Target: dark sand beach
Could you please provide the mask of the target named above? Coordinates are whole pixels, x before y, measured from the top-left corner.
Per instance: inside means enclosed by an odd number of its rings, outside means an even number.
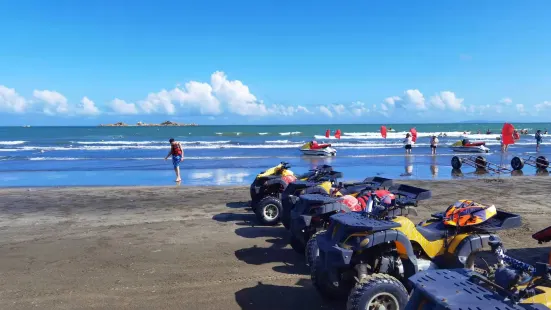
[[[247,209],[248,191],[246,187],[124,187],[120,188],[72,188],[0,189],[0,309],[289,309],[343,309],[343,304],[324,301],[312,286],[301,256],[296,254],[287,244],[287,231],[282,227],[257,227],[253,214]],[[428,217],[431,212],[442,210],[457,199],[471,199],[494,204],[503,210],[523,215],[523,227],[499,233],[512,255],[531,261],[542,259],[549,250],[548,245],[538,245],[530,234],[551,224],[550,178],[521,178],[435,181],[403,181],[407,183],[433,189],[433,199],[420,205],[416,221]]]

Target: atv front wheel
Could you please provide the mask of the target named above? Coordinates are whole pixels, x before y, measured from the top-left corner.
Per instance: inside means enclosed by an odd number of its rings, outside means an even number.
[[[312,283],[324,299],[325,298],[334,299],[345,298],[348,294],[350,290],[350,285],[346,285],[347,283],[341,279],[337,283],[330,282],[328,273],[323,267],[322,262],[318,256],[315,261],[312,265],[311,270],[311,279]]]
[[[269,196],[261,199],[258,203],[254,209],[255,215],[256,213],[257,218],[263,225],[267,225],[271,226],[276,225],[279,223],[281,212],[282,214],[282,205],[280,200],[276,197]]]
[[[356,285],[350,293],[347,304],[347,310],[357,310],[372,309],[397,310],[404,309],[408,301],[409,296],[407,291],[403,284],[396,278],[386,274],[373,274],[357,283]]]
[[[314,234],[308,241],[305,248],[305,252],[306,264],[307,266],[311,266],[315,263],[315,259],[319,256],[319,250],[318,246],[317,241],[318,236],[323,236],[325,233],[325,229]]]

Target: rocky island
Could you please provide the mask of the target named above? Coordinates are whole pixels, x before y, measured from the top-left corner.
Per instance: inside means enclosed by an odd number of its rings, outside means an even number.
[[[158,124],[149,124],[141,122],[136,123],[135,125],[127,124],[123,122],[119,122],[112,124],[101,124],[98,126],[103,127],[121,127],[138,126],[149,127],[170,126],[187,127],[194,126],[198,126],[198,124],[192,123],[188,124],[169,121],[165,121],[165,122]]]

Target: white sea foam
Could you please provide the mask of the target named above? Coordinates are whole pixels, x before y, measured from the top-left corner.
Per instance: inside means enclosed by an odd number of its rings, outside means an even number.
[[[263,132],[261,133],[257,133],[260,135],[266,135],[269,133]]]
[[[0,145],[17,145],[26,143],[28,141],[0,141]]]
[[[298,135],[302,133],[300,132],[285,132],[281,133],[278,133],[283,136],[294,135]]]

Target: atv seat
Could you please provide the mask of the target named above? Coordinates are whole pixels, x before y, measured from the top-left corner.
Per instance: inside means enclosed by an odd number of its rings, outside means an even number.
[[[423,223],[416,226],[417,231],[428,241],[432,242],[438,240],[445,239],[448,231],[448,227],[441,221],[436,221],[431,223],[423,225]]]

